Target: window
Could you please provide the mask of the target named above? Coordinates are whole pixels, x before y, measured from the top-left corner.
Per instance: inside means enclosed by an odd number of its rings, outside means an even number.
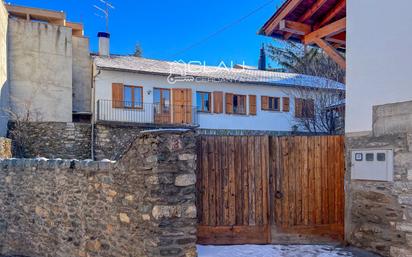
[[[309,99],[295,98],[295,116],[298,118],[314,118],[314,101],[313,99]]]
[[[155,109],[156,113],[169,113],[170,111],[170,89],[156,88],[154,90],[154,99]]]
[[[261,98],[261,108],[262,110],[273,111],[280,111],[280,99],[279,97],[275,97],[263,96]]]
[[[197,111],[202,112],[210,112],[211,110],[211,93],[207,92],[196,92],[196,99],[197,107]]]
[[[233,95],[233,113],[238,114],[246,114],[246,96],[244,95]]]
[[[143,87],[125,85],[123,89],[123,94],[124,98],[123,99],[125,108],[137,108],[135,109],[143,108]]]
[[[269,97],[268,101],[269,105],[268,108],[269,110],[278,111],[280,110],[280,99],[277,97]]]

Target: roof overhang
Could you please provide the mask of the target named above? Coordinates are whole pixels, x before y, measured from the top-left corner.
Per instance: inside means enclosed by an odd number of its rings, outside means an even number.
[[[286,0],[283,4],[267,22],[263,26],[259,31],[259,34],[275,38],[294,41],[307,45],[314,45],[321,48],[344,69],[346,68],[345,58],[340,54],[346,50],[346,0]]]
[[[9,4],[5,4],[6,9],[10,16],[31,21],[40,21],[61,26],[65,26],[72,29],[72,35],[78,37],[84,37],[84,31],[83,24],[79,23],[66,21],[66,14],[62,11],[58,11],[22,6],[13,5]]]

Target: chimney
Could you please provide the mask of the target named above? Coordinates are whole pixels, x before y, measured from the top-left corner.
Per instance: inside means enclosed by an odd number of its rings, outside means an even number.
[[[265,47],[263,43],[262,46],[260,50],[260,54],[258,64],[258,70],[266,70],[266,58]]]
[[[100,32],[98,33],[99,43],[99,56],[109,56],[110,54],[110,34],[105,32]]]

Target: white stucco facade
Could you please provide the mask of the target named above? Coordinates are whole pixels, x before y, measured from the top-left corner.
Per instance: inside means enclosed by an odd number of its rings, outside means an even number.
[[[228,114],[225,113],[225,105],[223,102],[223,113],[198,113],[198,123],[200,128],[207,129],[249,130],[282,131],[291,131],[292,127],[295,123],[294,114],[294,101],[292,91],[294,87],[286,87],[271,85],[264,85],[240,83],[189,82],[178,82],[174,84],[169,83],[166,76],[119,71],[101,70],[95,79],[94,93],[94,97],[96,113],[99,100],[112,100],[112,83],[121,83],[125,85],[143,86],[143,102],[149,104],[153,103],[154,98],[153,93],[154,88],[192,88],[192,105],[196,107],[196,91],[209,92],[220,91],[224,93],[231,93],[245,95],[256,95],[256,115],[249,115],[249,110],[247,109],[246,115]],[[276,111],[261,110],[261,96],[284,97],[290,97],[290,112]],[[131,112],[146,112],[145,118],[145,122],[149,123],[153,121],[151,114],[147,115],[149,107],[142,110],[112,109],[111,105],[104,107],[111,112],[116,112],[116,119],[119,121],[130,121]],[[246,96],[247,102],[246,107],[249,108],[249,98]]]
[[[412,67],[411,63],[412,57],[412,36],[410,32],[412,27],[412,17],[410,13],[412,6],[412,1],[408,0],[385,1],[381,0],[347,0],[347,68],[346,133],[356,132],[371,131],[372,127],[372,106],[412,100]]]

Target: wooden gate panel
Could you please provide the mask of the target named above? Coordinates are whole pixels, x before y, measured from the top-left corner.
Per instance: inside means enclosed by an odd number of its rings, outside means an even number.
[[[215,244],[270,243],[270,226],[272,226],[272,235],[275,239],[308,236],[327,239],[343,239],[344,205],[344,141],[342,136],[299,136],[289,137],[243,136],[239,137],[227,136],[201,136],[199,140],[199,160],[197,185],[198,193],[198,209],[199,215],[198,242],[202,244]]]
[[[200,136],[199,160],[201,164],[198,173],[199,178],[197,185],[199,197],[203,203],[198,203],[199,209],[198,244],[241,244],[246,243],[265,244],[270,242],[270,229],[268,219],[269,212],[268,208],[269,204],[268,179],[269,141],[268,137],[258,136],[243,137],[225,136],[221,137],[215,136]],[[207,154],[203,149],[207,147]]]
[[[272,137],[270,141],[270,157],[272,185],[268,185],[271,190],[271,223],[279,235],[291,234],[296,235],[315,235],[333,239],[343,239],[344,190],[343,185],[344,168],[343,145],[343,136],[318,136],[310,137],[296,136],[294,137]]]

